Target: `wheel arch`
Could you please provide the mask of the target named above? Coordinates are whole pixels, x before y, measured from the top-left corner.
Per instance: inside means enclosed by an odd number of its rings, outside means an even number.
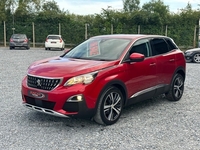
[[[125,105],[127,100],[127,90],[125,85],[124,82],[123,82],[119,80],[115,80],[108,82],[102,89],[99,95],[98,96],[97,102],[95,108],[97,108],[100,100],[100,98],[104,91],[108,89],[110,87],[114,87],[118,88],[121,92],[124,98],[124,104],[122,105]]]
[[[177,68],[173,76],[173,77],[178,73],[182,75],[184,79],[184,82],[186,77],[185,69],[182,67],[178,67],[180,68]],[[171,80],[171,82],[172,82],[172,81]]]

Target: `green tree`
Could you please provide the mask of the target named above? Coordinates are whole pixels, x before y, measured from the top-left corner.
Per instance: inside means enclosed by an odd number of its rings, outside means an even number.
[[[125,12],[129,12],[138,11],[140,9],[139,4],[140,4],[140,0],[123,0],[123,8]]]
[[[150,2],[146,3],[142,6],[142,9],[145,13],[146,11],[147,18],[148,16],[149,22],[152,24],[156,24],[154,25],[158,24],[162,25],[167,24],[167,20],[169,13],[169,6],[165,5],[163,1],[161,0],[151,0]]]

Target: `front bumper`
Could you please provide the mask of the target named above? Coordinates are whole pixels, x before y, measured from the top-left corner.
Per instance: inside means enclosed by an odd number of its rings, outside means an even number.
[[[26,77],[22,82],[22,93],[23,105],[27,108],[37,111],[56,116],[65,117],[72,117],[91,118],[95,113],[95,107],[94,103],[93,103],[91,107],[91,102],[94,102],[95,99],[94,96],[88,94],[91,89],[84,87],[84,85],[77,85],[69,87],[63,87],[61,86],[51,91],[48,91],[31,88],[27,86],[26,81]],[[81,100],[76,99],[77,96],[81,96]],[[43,95],[42,97],[38,97],[38,95]],[[35,93],[31,95],[30,93]]]
[[[193,55],[185,53],[185,56],[184,54],[186,62],[192,62],[192,59]]]

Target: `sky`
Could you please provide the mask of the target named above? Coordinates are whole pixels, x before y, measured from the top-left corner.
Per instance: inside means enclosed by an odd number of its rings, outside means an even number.
[[[102,10],[102,9],[106,9],[109,7],[111,8],[109,9],[122,10],[123,8],[123,1],[121,0],[54,0],[59,6],[60,9],[65,11],[68,10],[72,15],[72,13],[78,15],[100,14]],[[200,8],[200,6],[197,5],[200,4],[200,0],[161,0],[165,3],[164,4],[169,6],[170,12],[172,12],[176,13],[181,9],[185,8],[187,6],[188,2],[192,5],[192,9],[194,10],[198,8]],[[149,0],[140,0],[140,7],[145,3],[147,3],[151,1]]]

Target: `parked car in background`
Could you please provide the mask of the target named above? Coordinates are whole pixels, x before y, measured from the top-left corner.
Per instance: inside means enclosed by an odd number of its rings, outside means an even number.
[[[93,37],[68,51],[63,55],[34,62],[29,66],[27,74],[22,81],[22,88],[21,92],[24,106],[30,109],[44,113],[64,117],[86,117],[93,118],[98,124],[109,125],[114,124],[119,119],[124,107],[137,102],[148,99],[161,94],[165,94],[167,99],[171,101],[176,101],[180,100],[184,92],[185,70],[186,64],[183,52],[179,49],[171,38],[165,36],[151,35],[119,35],[105,35]]]
[[[27,49],[28,51],[30,48],[30,44],[29,40],[31,40],[27,38],[26,34],[13,34],[10,39],[10,40],[9,44],[10,50],[15,49],[15,47],[23,47]]]
[[[195,49],[191,49],[187,50],[184,52],[186,61],[189,62],[200,63],[200,48],[193,48]]]
[[[48,35],[45,42],[45,50],[57,49],[64,50],[65,46],[65,43],[62,38],[61,35]]]

